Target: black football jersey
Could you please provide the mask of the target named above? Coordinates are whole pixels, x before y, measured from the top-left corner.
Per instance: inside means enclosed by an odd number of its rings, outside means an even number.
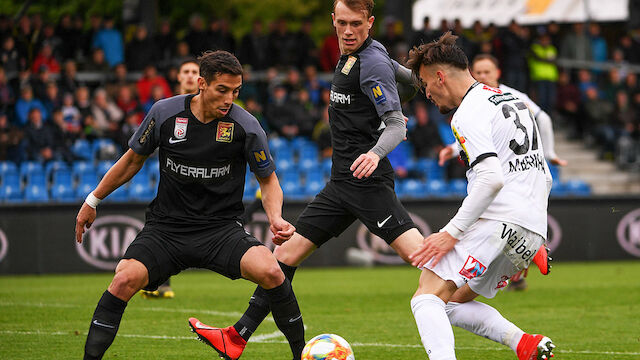
[[[398,96],[395,75],[397,64],[392,61],[383,45],[368,37],[361,47],[353,53],[341,56],[333,77],[330,97],[329,116],[333,150],[331,178],[335,180],[349,179],[358,181],[352,174],[350,167],[357,157],[374,147],[384,127],[380,116],[389,111],[401,111],[401,103]],[[386,157],[380,160],[378,167],[370,177],[392,176],[393,169],[389,161]]]
[[[247,163],[252,171],[259,177],[268,177],[276,168],[269,150],[266,135],[259,123],[253,116],[234,103],[226,116],[206,124],[199,121],[192,113],[190,107],[191,99],[196,95],[179,95],[155,103],[129,142],[130,149],[141,155],[150,155],[159,147],[160,176],[157,195],[150,205],[148,211],[148,217],[156,222],[175,224],[205,224],[239,217],[243,211],[242,201]]]

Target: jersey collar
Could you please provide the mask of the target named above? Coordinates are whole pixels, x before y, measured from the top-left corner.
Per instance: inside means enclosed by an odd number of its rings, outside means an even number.
[[[477,80],[474,84],[472,84],[463,97],[462,100],[464,100],[464,99],[471,90],[480,84]]]
[[[353,53],[341,55],[341,57],[345,57],[352,56],[357,54],[363,50],[371,44],[373,40],[369,35],[367,38],[361,46],[356,50]]]

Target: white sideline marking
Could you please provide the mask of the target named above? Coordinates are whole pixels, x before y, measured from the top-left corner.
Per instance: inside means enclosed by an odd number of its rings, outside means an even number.
[[[241,317],[243,314],[239,312],[222,312],[213,310],[191,309],[179,309],[156,307],[139,307],[135,306],[128,309],[132,310],[151,311],[158,312],[181,313],[193,314],[196,313],[203,314],[226,317]],[[0,302],[0,306],[13,306],[36,307],[40,307],[44,308],[48,307],[57,308],[86,308],[91,306],[66,304],[50,303],[24,303]],[[273,317],[269,316],[264,321],[274,322]]]
[[[603,355],[639,356],[640,352],[621,352],[601,351],[560,349],[553,351],[557,353],[576,354]],[[175,336],[153,335],[129,334],[118,334],[119,337],[170,340],[194,340],[196,336]],[[58,335],[63,335],[67,336],[76,334],[75,332],[64,332],[24,331],[0,330],[0,334],[25,335],[43,335],[47,336]],[[416,348],[422,348],[422,345],[410,344],[364,343],[354,342],[351,344],[355,347],[393,347]],[[288,343],[285,341],[266,341],[267,339],[281,337],[283,333],[277,332],[255,336],[249,340],[254,343]],[[459,347],[458,345],[457,350],[492,351],[512,351],[507,347]],[[79,335],[86,335],[86,333],[76,333]]]

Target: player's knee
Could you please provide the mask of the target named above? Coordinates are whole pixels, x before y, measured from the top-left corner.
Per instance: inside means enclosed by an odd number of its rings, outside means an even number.
[[[145,274],[132,267],[126,267],[118,270],[115,275],[109,287],[109,290],[112,294],[121,298],[128,298],[132,296],[145,285]]]
[[[260,284],[263,288],[270,289],[278,286],[282,284],[285,278],[284,274],[278,264],[274,262],[274,264],[266,268],[261,277],[262,283]]]

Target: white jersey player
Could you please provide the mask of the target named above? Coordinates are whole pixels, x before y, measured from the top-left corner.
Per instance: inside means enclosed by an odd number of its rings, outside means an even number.
[[[513,348],[520,360],[546,359],[552,356],[553,343],[547,336],[526,333],[500,315],[494,308],[474,300],[479,294],[490,298],[507,285],[509,277],[523,269],[540,253],[539,249],[546,236],[547,202],[552,180],[544,158],[543,149],[535,119],[524,102],[513,95],[475,81],[468,69],[468,60],[460,48],[455,45],[456,36],[446,33],[437,41],[415,48],[410,52],[409,65],[422,83],[427,97],[444,113],[457,108],[451,124],[461,156],[468,166],[468,194],[457,213],[441,231],[429,236],[421,249],[411,254],[412,264],[422,269],[421,284],[429,284],[410,301],[423,344],[431,360],[455,360],[452,324]],[[440,157],[453,157],[452,147],[446,147]]]
[[[472,64],[471,69],[472,74],[476,80],[493,87],[497,87],[505,93],[511,93],[523,101],[533,113],[539,128],[541,141],[544,145],[544,150],[545,158],[551,163],[555,165],[566,166],[568,161],[559,158],[555,151],[554,136],[552,122],[549,115],[524,93],[499,82],[501,72],[499,68],[497,59],[491,55],[486,54],[482,54],[475,57]]]

